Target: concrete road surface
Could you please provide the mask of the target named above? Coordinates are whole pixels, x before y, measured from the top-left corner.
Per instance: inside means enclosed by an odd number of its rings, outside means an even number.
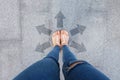
[[[29,66],[39,60],[40,60],[45,57],[52,48],[50,41],[51,33],[59,29],[62,29],[57,27],[57,20],[55,17],[59,12],[60,11],[62,12],[65,18],[64,20],[63,18],[63,29],[65,29],[69,31],[69,33],[72,29],[73,31],[70,36],[71,36],[70,45],[69,43],[70,48],[74,53],[77,57],[79,59],[85,60],[89,62],[104,73],[112,80],[119,80],[120,78],[119,73],[120,75],[120,20],[120,0],[0,0],[0,80],[12,80],[16,75]],[[77,34],[77,30],[78,26],[84,26],[84,28],[80,29]],[[60,79],[64,80],[62,73],[61,72]],[[75,43],[80,47],[76,49]],[[36,27],[41,27],[42,25],[43,29],[40,29]],[[39,47],[44,44],[44,48]],[[60,63],[62,66],[62,63],[60,59]],[[62,55],[61,53],[60,58]]]

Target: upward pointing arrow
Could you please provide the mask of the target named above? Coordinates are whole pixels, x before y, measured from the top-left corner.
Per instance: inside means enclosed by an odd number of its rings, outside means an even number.
[[[63,19],[65,19],[65,17],[61,11],[56,15],[55,19],[56,17],[57,21],[57,27],[59,28],[63,28]]]

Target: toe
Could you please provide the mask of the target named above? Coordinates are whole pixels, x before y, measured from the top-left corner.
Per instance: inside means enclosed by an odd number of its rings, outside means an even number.
[[[58,30],[57,32],[58,36],[60,33]]]
[[[66,31],[64,31],[64,34],[68,35],[68,32]]]
[[[53,38],[57,35],[55,34],[53,34],[52,37]]]
[[[64,34],[64,32],[65,31],[61,30],[61,34]]]

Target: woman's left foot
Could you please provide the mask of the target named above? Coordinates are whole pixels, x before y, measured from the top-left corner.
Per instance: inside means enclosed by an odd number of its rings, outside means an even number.
[[[55,45],[61,46],[60,43],[60,31],[57,31],[53,33],[52,36],[52,40],[53,46],[57,46]]]
[[[61,30],[61,46],[66,45],[68,45],[69,37],[69,33],[65,30]]]

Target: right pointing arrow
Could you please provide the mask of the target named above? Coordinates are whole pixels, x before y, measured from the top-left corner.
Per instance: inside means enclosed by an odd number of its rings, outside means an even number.
[[[57,19],[57,27],[59,28],[63,28],[63,19],[65,19],[65,18],[62,12],[60,11],[56,16],[55,18]]]
[[[71,35],[73,36],[79,33],[83,34],[83,30],[84,31],[86,27],[81,25],[78,25],[77,23],[77,28],[75,28],[71,30],[70,31]]]
[[[86,49],[83,43],[79,44],[73,41],[70,43],[70,47],[72,47],[78,50],[78,52],[82,52],[86,51]]]

